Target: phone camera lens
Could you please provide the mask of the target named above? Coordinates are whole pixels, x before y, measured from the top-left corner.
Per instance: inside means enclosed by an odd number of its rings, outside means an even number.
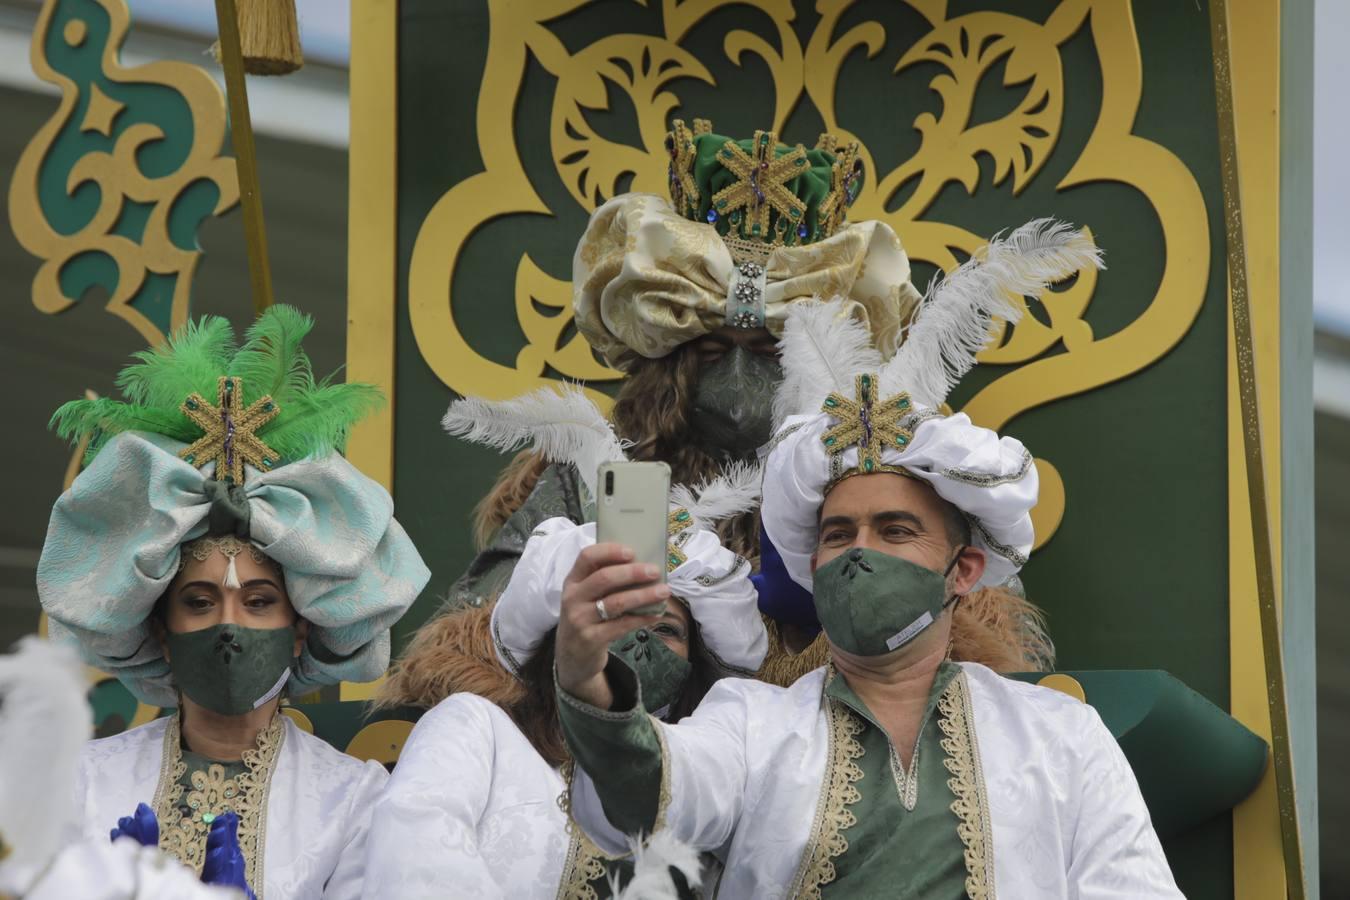
[[[611,471],[607,471],[605,478],[605,493],[608,497],[613,494],[614,480],[614,473]]]

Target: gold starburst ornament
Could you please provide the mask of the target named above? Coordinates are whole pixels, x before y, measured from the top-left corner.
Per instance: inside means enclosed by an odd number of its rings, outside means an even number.
[[[198,393],[191,394],[180,407],[181,411],[204,432],[203,436],[179,453],[180,458],[198,468],[215,461],[215,479],[237,485],[243,485],[245,463],[266,472],[279,462],[278,455],[257,435],[257,431],[277,416],[281,410],[268,394],[247,407],[243,406],[242,378],[223,376],[218,379],[218,402],[214,406]]]
[[[850,399],[837,392],[831,392],[820,409],[836,420],[836,424],[820,438],[831,456],[856,446],[859,454],[857,474],[867,474],[885,470],[881,456],[887,447],[903,452],[913,440],[913,432],[900,426],[901,420],[914,411],[910,396],[906,391],[879,401],[876,375],[862,374],[855,378],[855,399]]]

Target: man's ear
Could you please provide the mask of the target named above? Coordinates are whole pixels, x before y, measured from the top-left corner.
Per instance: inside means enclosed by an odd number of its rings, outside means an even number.
[[[310,630],[310,621],[298,616],[294,628],[296,636],[293,654],[294,658],[299,658],[302,653],[304,645]]]
[[[971,546],[965,546],[958,556],[952,571],[952,590],[955,595],[966,595],[975,589],[985,570],[986,564],[986,555],[982,549]]]

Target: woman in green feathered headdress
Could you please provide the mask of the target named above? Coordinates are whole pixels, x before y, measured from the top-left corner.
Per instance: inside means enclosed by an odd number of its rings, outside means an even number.
[[[164,346],[144,353],[117,378],[124,399],[80,400],[62,406],[52,420],[58,433],[73,440],[90,438],[84,470],[55,505],[38,569],[38,591],[55,639],[75,642],[88,663],[116,675],[145,704],[177,708],[176,714],[85,747],[77,789],[89,834],[101,833],[144,801],[158,818],[158,845],[187,864],[201,870],[211,823],[228,811],[237,814],[248,883],[261,896],[359,896],[368,805],[386,777],[381,766],[348,758],[277,714],[283,693],[300,694],[337,681],[373,681],[389,663],[389,630],[427,583],[429,572],[394,516],[389,493],[339,455],[351,426],[383,400],[373,385],[316,382],[302,344],[313,321],[290,307],[277,306],[258,317],[239,346],[227,321],[210,316],[181,330]]]

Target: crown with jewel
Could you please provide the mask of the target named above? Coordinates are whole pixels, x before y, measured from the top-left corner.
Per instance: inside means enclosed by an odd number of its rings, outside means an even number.
[[[669,188],[673,208],[683,217],[714,226],[738,261],[763,262],[774,248],[806,245],[829,238],[845,224],[848,210],[860,192],[865,172],[856,141],[841,148],[835,136],[822,135],[814,149],[780,144],[774,131],[756,131],[750,140],[736,140],[713,133],[709,120],[694,119],[692,129],[676,118],[665,141],[669,158]]]

